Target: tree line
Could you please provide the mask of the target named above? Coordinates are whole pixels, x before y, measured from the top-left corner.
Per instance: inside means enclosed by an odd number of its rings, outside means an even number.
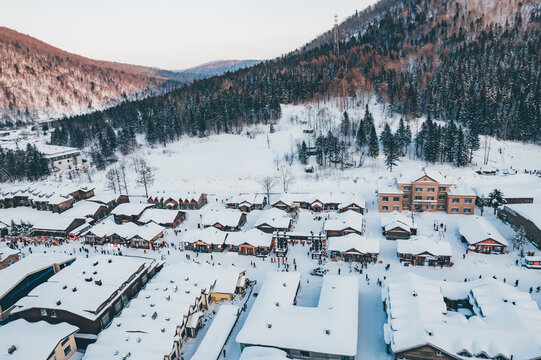
[[[19,180],[37,180],[45,176],[50,174],[48,160],[44,158],[43,154],[38,151],[35,145],[27,144],[26,149],[19,149],[15,150],[0,148],[0,182],[5,182]]]

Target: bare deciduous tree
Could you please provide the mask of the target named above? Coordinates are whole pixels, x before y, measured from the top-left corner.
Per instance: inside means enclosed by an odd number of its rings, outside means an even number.
[[[111,167],[106,173],[106,185],[107,189],[112,190],[113,190],[116,195],[117,189],[117,187],[120,191],[119,186],[117,186],[117,170],[115,167]]]
[[[148,189],[154,182],[154,175],[151,168],[149,167],[144,159],[141,159],[138,163],[137,183],[143,186],[145,190],[145,194],[148,199]]]
[[[275,187],[276,183],[276,178],[271,176],[265,176],[259,181],[267,197],[268,204],[271,204],[270,198],[270,194],[273,188]]]
[[[119,167],[119,171],[123,184],[126,195],[128,195],[128,190],[126,176],[126,163],[124,162],[122,162]]]
[[[282,184],[283,189],[284,193],[288,191],[290,185],[294,182],[294,178],[290,171],[288,167],[284,166],[283,165],[280,169],[279,174],[280,180]]]

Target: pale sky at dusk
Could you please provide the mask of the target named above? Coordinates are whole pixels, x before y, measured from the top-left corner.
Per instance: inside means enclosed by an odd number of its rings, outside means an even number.
[[[334,12],[338,14],[340,21],[377,0],[269,0],[265,1],[243,0],[206,0],[202,1],[172,0],[46,0],[0,0],[0,24],[32,36],[64,50],[91,58],[150,66],[173,70],[186,68],[210,61],[226,59],[263,59],[272,58],[291,51],[332,27]]]

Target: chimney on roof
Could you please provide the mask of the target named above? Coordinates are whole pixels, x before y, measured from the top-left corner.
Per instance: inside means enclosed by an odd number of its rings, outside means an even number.
[[[17,349],[15,345],[12,345],[8,350],[8,354],[10,355],[14,353]]]
[[[325,329],[325,333],[326,335],[330,335],[330,329]]]

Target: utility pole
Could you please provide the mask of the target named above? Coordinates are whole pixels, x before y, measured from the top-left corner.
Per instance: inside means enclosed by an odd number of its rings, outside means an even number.
[[[334,51],[335,55],[338,55],[339,53],[339,47],[338,28],[338,16],[336,13],[334,16],[334,26],[333,30],[334,40]]]

